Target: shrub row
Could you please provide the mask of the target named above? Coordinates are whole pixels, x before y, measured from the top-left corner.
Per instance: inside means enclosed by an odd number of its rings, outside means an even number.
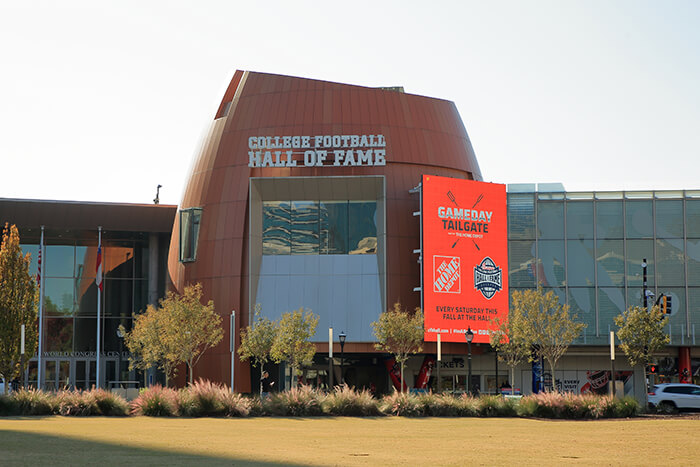
[[[222,385],[200,380],[186,388],[178,390],[156,386],[141,391],[140,395],[130,404],[120,397],[102,390],[51,393],[33,390],[21,390],[9,396],[0,396],[0,415],[48,415],[52,414],[85,416],[90,415],[123,416],[127,415],[205,417],[286,416],[374,416],[387,415],[417,417],[427,416],[446,417],[527,417],[573,419],[590,419],[632,417],[640,413],[640,404],[632,397],[616,399],[606,396],[545,393],[526,396],[518,401],[497,396],[470,397],[441,394],[393,394],[376,400],[368,390],[354,390],[346,386],[337,388],[329,394],[305,386],[284,392],[274,393],[265,398],[247,397],[232,393]]]

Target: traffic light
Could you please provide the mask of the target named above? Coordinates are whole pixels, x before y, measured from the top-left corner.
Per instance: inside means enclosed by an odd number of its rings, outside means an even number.
[[[647,368],[647,373],[655,375],[658,374],[658,366],[655,364],[648,364],[646,368]]]
[[[659,305],[660,310],[661,314],[670,315],[672,311],[672,297],[664,294],[661,294],[657,301],[657,305]]]

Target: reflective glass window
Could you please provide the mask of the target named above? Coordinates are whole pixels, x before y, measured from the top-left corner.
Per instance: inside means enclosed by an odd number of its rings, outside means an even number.
[[[628,287],[642,286],[643,282],[643,273],[642,262],[646,258],[647,266],[647,285],[653,289],[655,282],[655,270],[653,245],[653,240],[649,239],[627,239],[626,245],[627,281]]]
[[[69,316],[73,314],[74,310],[74,297],[76,282],[73,278],[44,278],[44,313],[48,316]]]
[[[696,286],[700,286],[700,239],[688,239],[686,243],[686,257],[687,263],[688,285]]]
[[[96,316],[97,312],[97,288],[94,278],[83,278],[77,280],[77,286],[75,290],[75,299],[76,303],[75,314],[79,316]]]
[[[514,287],[535,287],[536,283],[535,272],[536,274],[535,259],[535,240],[512,240],[508,242],[509,250],[508,254],[509,266],[509,286]]]
[[[628,200],[625,205],[626,233],[626,238],[653,238],[653,209],[651,200]]]
[[[115,245],[110,244],[104,248],[105,258],[103,268],[104,274],[106,278],[112,278],[129,279],[133,277],[134,261],[134,252],[133,243],[129,242]]]
[[[148,280],[134,280],[134,314],[142,312],[146,310],[148,303]]]
[[[640,284],[640,286],[630,287],[629,284],[627,290],[627,294],[626,307],[628,308],[632,306],[637,306],[642,307],[643,305],[642,292],[642,288]],[[654,289],[651,286],[650,289]]]
[[[656,200],[656,238],[679,238],[683,237],[683,204],[682,200]]]
[[[565,285],[565,270],[564,240],[543,240],[538,242],[538,252],[542,276],[538,276],[538,281],[540,281],[544,287],[559,287]]]
[[[131,319],[105,318],[103,330],[103,352],[110,352],[123,351],[125,347],[123,342],[123,338],[120,338],[117,332],[120,324],[123,324],[127,331],[129,331],[131,327]]]
[[[624,253],[622,240],[597,240],[597,274],[598,286],[624,286]]]
[[[376,254],[377,248],[377,226],[376,215],[377,203],[373,201],[350,201],[348,205],[349,231],[349,254]]]
[[[685,286],[684,260],[683,239],[656,239],[656,279],[659,287],[670,286]]]
[[[688,287],[688,309],[691,335],[696,341],[700,339],[700,287]]]
[[[587,324],[587,328],[583,332],[587,334],[595,334],[596,318],[595,314],[596,300],[595,294],[597,290],[592,287],[568,287],[568,303],[570,308],[570,312],[576,314],[579,321]]]
[[[623,232],[624,228],[623,221],[623,210],[622,201],[598,201],[596,204],[596,232],[597,238],[623,238]]]
[[[319,203],[315,201],[292,201],[291,246],[292,254],[319,254]]]
[[[97,320],[94,318],[75,318],[75,336],[74,351],[96,351],[96,340]]]
[[[566,213],[567,239],[586,239],[593,238],[593,203],[589,201],[569,201],[566,205]]]
[[[133,304],[133,281],[129,280],[110,279],[106,279],[104,284],[105,302],[104,315],[110,317],[131,317]]]
[[[202,208],[191,208],[180,211],[180,261],[185,262],[195,261],[199,230],[202,212]]]
[[[538,238],[547,239],[564,239],[564,202],[548,202],[540,201],[537,206],[537,218]]]
[[[567,240],[567,247],[568,264],[567,279],[569,286],[586,287],[590,287],[595,285],[594,256],[594,247],[593,240]]]
[[[509,193],[507,196],[508,222],[508,237],[515,239],[535,239],[535,201],[534,194],[513,194]]]
[[[685,287],[667,287],[658,290],[659,296],[663,294],[671,298],[671,314],[668,316],[670,325],[674,335],[680,336],[682,334],[681,327],[686,330],[687,326]]]
[[[74,259],[75,247],[72,245],[45,245],[46,257],[42,265],[45,271],[46,277],[74,277]]]
[[[287,201],[263,201],[263,224],[262,228],[263,244],[263,255],[287,255],[291,254],[291,203]]]
[[[686,200],[686,212],[685,216],[686,220],[687,237],[694,238],[700,238],[700,200]]]
[[[56,351],[64,351],[69,352],[73,350],[73,318],[46,318],[44,321],[45,326],[44,331],[44,344],[43,351],[49,352]]]
[[[348,222],[348,201],[320,201],[320,250],[321,254],[348,254],[348,235],[349,231]]]
[[[605,287],[598,288],[599,333],[607,335],[611,330],[618,330],[614,322],[614,318],[622,313],[625,309],[625,292],[624,288]]]
[[[29,270],[29,275],[35,278],[37,274],[38,268],[38,257],[39,245],[33,244],[19,244],[23,255],[30,254],[31,260]]]
[[[75,265],[75,273],[76,277],[95,278],[96,274],[96,268],[97,246],[87,246],[79,245],[76,246]]]

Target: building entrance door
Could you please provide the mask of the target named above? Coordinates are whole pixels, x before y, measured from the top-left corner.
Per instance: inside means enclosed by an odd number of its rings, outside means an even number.
[[[52,359],[46,359],[44,363],[45,384],[44,388],[47,390],[54,391],[62,389],[65,387],[72,387],[71,369],[70,360]]]

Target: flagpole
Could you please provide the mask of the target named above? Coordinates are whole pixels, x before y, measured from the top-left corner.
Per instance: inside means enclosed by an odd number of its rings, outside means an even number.
[[[44,280],[44,275],[41,270],[41,265],[44,254],[44,225],[41,226],[41,235],[38,259],[38,275],[40,292],[39,297],[39,323],[38,356],[37,388],[42,390],[43,386],[43,314],[44,292],[44,288],[43,284]]]
[[[102,259],[101,242],[102,226],[98,226],[98,249],[96,269],[97,300],[97,328],[96,357],[96,387],[101,388],[101,378],[100,380],[101,372],[100,370],[101,366],[101,360],[100,356],[101,352],[101,306],[102,275]]]

